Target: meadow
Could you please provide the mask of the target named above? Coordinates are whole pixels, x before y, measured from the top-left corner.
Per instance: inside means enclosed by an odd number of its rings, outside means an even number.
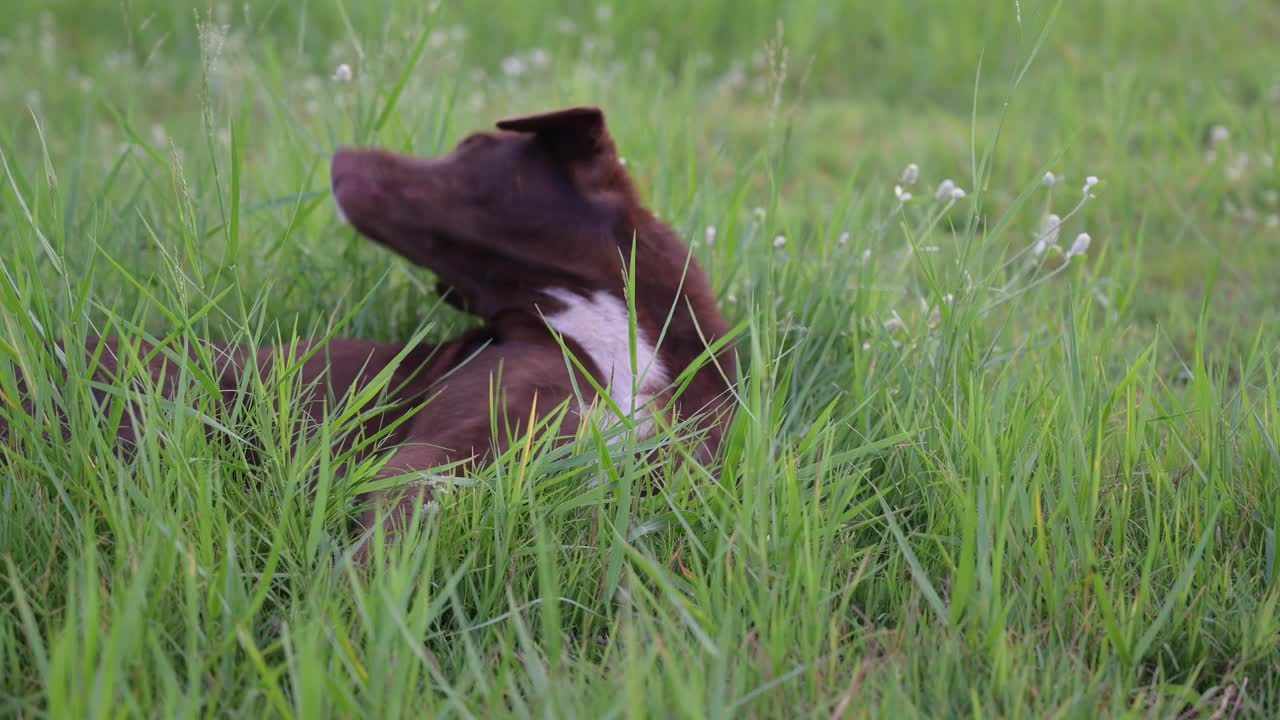
[[[40,717],[1274,717],[1280,713],[1280,625],[1275,536],[1280,525],[1280,130],[1280,6],[1270,2],[963,0],[943,3],[800,0],[372,2],[8,0],[0,22],[0,406],[13,431],[0,446],[0,717]],[[684,467],[649,495],[631,446],[517,447],[484,473],[449,479],[438,507],[367,573],[350,564],[351,501],[373,472],[327,450],[343,416],[291,454],[290,377],[264,378],[210,440],[207,387],[197,362],[181,377],[182,403],[143,401],[148,423],[136,457],[117,457],[112,422],[93,409],[84,357],[54,352],[53,341],[107,333],[179,344],[203,338],[263,343],[333,334],[375,339],[445,338],[475,321],[440,303],[430,274],[361,239],[337,220],[327,186],[330,152],[353,143],[431,155],[500,117],[582,103],[600,105],[648,204],[692,243],[735,327],[743,360],[736,423],[715,467]],[[69,437],[42,432],[55,404],[68,409]],[[18,377],[34,388],[35,418],[16,407]]]

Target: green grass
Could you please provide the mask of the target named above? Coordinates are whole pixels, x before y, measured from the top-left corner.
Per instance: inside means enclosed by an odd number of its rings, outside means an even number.
[[[15,428],[0,458],[0,716],[928,717],[1272,717],[1280,712],[1280,636],[1275,543],[1280,517],[1279,190],[1279,10],[1272,4],[1180,0],[903,3],[735,0],[614,5],[606,18],[590,3],[558,0],[430,5],[419,0],[215,3],[194,8],[154,1],[16,0],[0,33],[0,410]],[[350,499],[373,471],[329,454],[324,433],[290,455],[279,442],[296,422],[287,377],[263,379],[211,441],[202,362],[183,373],[181,403],[143,402],[149,428],[133,461],[115,457],[112,423],[93,412],[84,358],[70,352],[65,383],[49,341],[107,332],[180,344],[203,337],[265,343],[333,333],[386,340],[446,337],[471,321],[437,305],[430,277],[340,227],[326,193],[328,153],[348,142],[430,154],[497,117],[580,102],[600,104],[649,203],[694,242],[732,321],[744,325],[741,406],[717,475],[686,468],[652,497],[634,492],[641,468],[588,440],[567,451],[515,450],[484,474],[458,481],[414,536],[366,578],[348,564]],[[1063,225],[1060,244],[1091,234],[1088,257],[1027,254],[1046,213],[1071,210],[1086,175],[1101,177],[1094,197]],[[19,375],[32,383],[40,417],[56,404],[68,408],[71,438],[48,438],[12,405]],[[908,162],[921,167],[911,202],[899,213],[893,185]],[[968,193],[945,213],[932,192],[948,176]],[[221,437],[247,437],[263,449],[257,465]],[[1046,170],[1067,176],[1051,193],[1039,184]],[[348,84],[329,79],[342,62],[355,69]]]

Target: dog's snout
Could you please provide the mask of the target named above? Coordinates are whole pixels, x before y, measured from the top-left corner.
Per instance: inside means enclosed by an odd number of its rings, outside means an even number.
[[[367,153],[351,150],[339,150],[334,155],[331,162],[330,189],[342,221],[351,224],[359,215],[361,206],[369,202],[373,189],[365,157]]]
[[[346,150],[339,150],[334,155],[331,162],[330,184],[332,192],[336,195],[340,186],[363,174],[360,169],[361,163],[360,158],[362,154],[358,151]]]

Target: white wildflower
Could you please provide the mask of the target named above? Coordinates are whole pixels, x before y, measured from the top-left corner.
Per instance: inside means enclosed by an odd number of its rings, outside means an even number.
[[[1047,171],[1042,179],[1042,184],[1048,188],[1052,188],[1059,184],[1064,180],[1063,176],[1056,175],[1051,171]]]
[[[913,185],[917,182],[919,174],[919,166],[915,163],[910,163],[905,168],[901,176],[901,183],[908,186]]]
[[[347,82],[351,80],[353,76],[353,72],[349,64],[345,63],[338,65],[332,77],[333,80],[339,82]]]
[[[1225,170],[1226,178],[1233,183],[1238,183],[1243,179],[1247,172],[1249,164],[1249,158],[1247,154],[1243,152],[1239,152],[1234,157],[1232,161]]]
[[[1080,233],[1075,239],[1065,256],[1069,258],[1086,254],[1091,243],[1091,236],[1087,233]]]
[[[871,258],[872,253],[870,249],[865,249],[862,254],[862,261],[864,265],[869,262]]]
[[[625,167],[627,164],[627,159],[623,156],[619,156],[618,160],[619,164]]]
[[[542,48],[535,48],[529,52],[529,61],[534,67],[541,68],[545,67],[550,64],[551,56],[547,50]]]
[[[954,187],[951,191],[950,196],[951,200],[956,201],[960,200],[966,197],[966,191],[959,187]]]
[[[862,349],[865,353],[866,352],[871,350],[871,343],[869,342],[864,342],[862,345]]]
[[[773,245],[776,248],[781,248],[785,246],[787,241],[784,235],[779,235],[774,238]]]
[[[894,190],[896,196],[900,204],[904,204],[913,198],[912,194],[906,191],[899,185],[895,185]]]
[[[1230,138],[1230,133],[1227,127],[1223,125],[1216,125],[1211,129],[1210,136],[1210,140],[1213,145],[1220,145],[1227,142]]]
[[[839,246],[844,246],[848,244],[849,238],[849,232],[842,232],[836,241]]]
[[[1049,248],[1057,245],[1061,227],[1061,218],[1056,214],[1049,214],[1045,219],[1033,249],[1033,254],[1039,256],[1045,253]]]
[[[938,200],[943,200],[951,198],[953,189],[954,191],[957,186],[950,178],[943,180],[938,186],[934,197]]]
[[[705,235],[707,245],[713,245],[715,242],[717,234],[717,230],[716,226],[712,225],[706,228]]]
[[[521,76],[525,73],[527,69],[525,61],[519,57],[515,56],[509,56],[502,61],[501,66],[503,73],[509,77],[516,78]]]
[[[886,331],[890,333],[894,333],[905,329],[905,324],[896,311],[894,311],[892,317],[885,321],[883,325]]]
[[[1087,177],[1084,185],[1082,189],[1082,194],[1086,197],[1094,197],[1091,191],[1100,181],[1098,177],[1092,175]]]

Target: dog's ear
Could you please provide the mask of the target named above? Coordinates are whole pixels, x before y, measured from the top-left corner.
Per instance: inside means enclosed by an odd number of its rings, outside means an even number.
[[[571,161],[581,161],[616,157],[616,147],[607,129],[603,111],[597,107],[581,106],[544,113],[503,119],[497,122],[497,127],[502,130],[531,133],[546,143],[563,159]]]

